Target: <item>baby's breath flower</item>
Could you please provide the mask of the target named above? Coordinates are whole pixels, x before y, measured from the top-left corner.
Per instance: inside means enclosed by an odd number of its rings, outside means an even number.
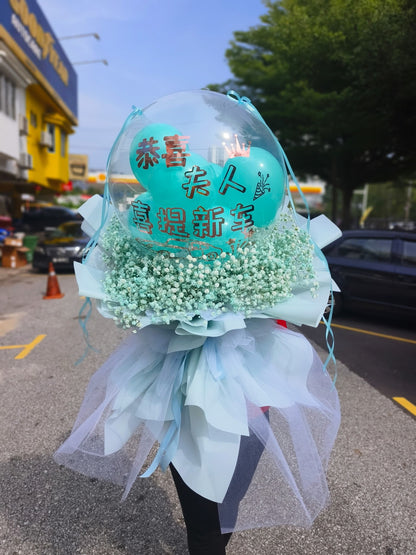
[[[144,250],[135,240],[129,237],[117,218],[113,219],[100,240],[100,244],[104,252],[103,259],[107,267],[103,284],[106,295],[106,305],[114,320],[125,328],[140,327],[140,319],[147,315],[155,323],[168,323],[173,320],[190,320],[201,312],[208,311],[214,316],[226,311],[239,311],[247,317],[254,312],[271,307],[291,296],[294,288],[301,287],[310,289],[312,296],[316,296],[319,285],[313,267],[314,248],[307,233],[298,228],[290,216],[285,215],[269,228],[256,229],[248,241],[231,253],[222,252],[217,260],[211,261],[204,255],[198,259],[189,254],[184,258],[178,258],[174,252],[170,253]]]

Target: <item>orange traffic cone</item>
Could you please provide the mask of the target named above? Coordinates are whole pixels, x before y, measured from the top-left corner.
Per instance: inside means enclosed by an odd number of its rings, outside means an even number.
[[[61,298],[65,295],[61,293],[54,267],[52,261],[49,264],[49,271],[46,294],[42,299],[57,299]]]

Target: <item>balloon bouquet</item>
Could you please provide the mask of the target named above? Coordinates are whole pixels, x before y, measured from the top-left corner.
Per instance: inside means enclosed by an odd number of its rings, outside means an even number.
[[[143,110],[133,109],[109,154],[105,197],[95,196],[81,208],[84,229],[92,238],[86,259],[75,267],[80,294],[95,299],[98,311],[133,332],[92,378],[72,433],[55,455],[57,462],[84,473],[124,485],[126,496],[138,476],[149,477],[158,466],[164,471],[171,463],[187,485],[202,496],[218,503],[222,531],[280,524],[309,526],[328,501],[325,469],[339,424],[339,404],[334,384],[313,349],[303,336],[276,324],[277,318],[296,324],[317,326],[326,308],[332,287],[330,272],[320,249],[340,235],[339,229],[323,216],[309,222],[295,213],[289,194],[287,160],[278,142],[250,101],[231,92],[227,95],[201,90],[167,95]],[[245,486],[240,479],[250,458],[249,436],[255,436],[263,448]],[[158,448],[152,459],[149,454],[156,444]]]

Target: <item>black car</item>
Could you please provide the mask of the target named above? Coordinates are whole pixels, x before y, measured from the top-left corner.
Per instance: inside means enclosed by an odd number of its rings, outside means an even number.
[[[323,251],[327,259],[333,278],[341,289],[341,293],[335,293],[335,314],[339,314],[344,308],[371,310],[372,309],[382,309],[384,313],[401,316],[416,316],[416,234],[411,232],[363,230],[352,230],[343,232],[342,237],[327,247]]]
[[[48,270],[49,263],[52,262],[56,270],[73,270],[73,262],[76,261],[80,262],[85,248],[90,238],[81,229],[82,221],[75,221],[73,222],[66,222],[50,233],[44,240],[39,242],[34,250],[32,264],[33,268],[40,270]]]
[[[69,208],[57,206],[49,206],[45,207],[40,207],[32,208],[22,214],[21,220],[15,223],[15,229],[30,232],[43,231],[48,228],[55,228],[68,221],[81,221],[81,216]]]

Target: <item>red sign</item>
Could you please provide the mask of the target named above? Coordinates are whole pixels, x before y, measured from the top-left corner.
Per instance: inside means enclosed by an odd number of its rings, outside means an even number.
[[[64,192],[71,192],[73,189],[73,185],[72,181],[68,181],[68,182],[61,185],[61,191]]]

